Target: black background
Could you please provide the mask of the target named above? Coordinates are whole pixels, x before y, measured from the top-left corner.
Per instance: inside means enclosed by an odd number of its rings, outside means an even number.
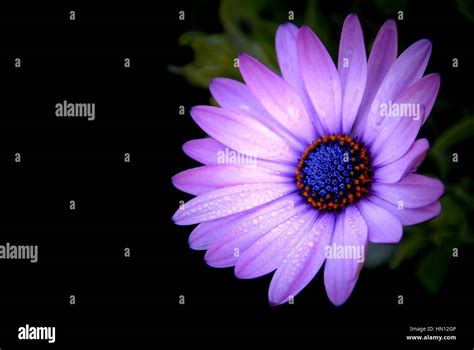
[[[474,347],[472,314],[474,310],[472,279],[474,263],[474,249],[466,249],[450,266],[446,283],[438,296],[428,296],[415,278],[413,268],[408,262],[395,271],[386,267],[362,272],[358,284],[348,302],[337,309],[326,297],[321,274],[297,296],[295,305],[269,306],[266,293],[272,275],[249,281],[237,281],[231,269],[214,269],[206,266],[202,253],[188,248],[187,239],[192,227],[176,227],[170,220],[180,201],[191,198],[172,187],[170,179],[177,172],[197,165],[180,150],[184,141],[205,136],[188,116],[178,116],[178,107],[209,103],[209,92],[192,87],[182,78],[168,72],[167,65],[182,65],[192,59],[192,51],[176,45],[179,35],[188,30],[220,31],[217,13],[218,2],[189,3],[174,1],[154,7],[115,5],[100,7],[63,6],[54,8],[0,5],[0,204],[0,243],[39,244],[39,263],[1,261],[0,266],[0,346],[2,350],[26,345],[17,340],[18,327],[26,325],[56,326],[56,348],[77,342],[118,341],[130,336],[137,340],[159,335],[226,334],[319,335],[354,341],[388,341],[405,346],[409,326],[457,326],[458,342],[443,345],[452,349],[463,342]],[[460,104],[472,104],[472,30],[450,6],[431,3],[429,7],[420,4],[399,27],[399,36],[409,43],[427,36],[435,47],[428,71],[441,73],[443,94]],[[96,103],[96,120],[55,118],[54,105],[63,101]],[[460,57],[461,66],[455,73],[450,66],[453,55]],[[188,18],[184,23],[177,20],[178,10],[185,10]],[[362,25],[365,17],[372,14],[368,6],[360,15]],[[14,68],[14,57],[22,58],[22,68]],[[396,305],[399,294],[405,295],[405,306]],[[124,152],[131,152],[131,163],[123,163]],[[125,56],[131,59],[132,68],[122,67]],[[69,200],[76,200],[77,210],[69,211]],[[76,21],[69,21],[69,10],[76,10]],[[21,152],[22,163],[14,163],[15,152]],[[185,295],[186,305],[178,305],[178,295]],[[330,14],[333,4],[324,1],[324,9]],[[125,247],[131,248],[131,258],[123,257]],[[71,293],[76,296],[76,305],[68,304]],[[446,114],[445,126],[450,125],[450,116]]]

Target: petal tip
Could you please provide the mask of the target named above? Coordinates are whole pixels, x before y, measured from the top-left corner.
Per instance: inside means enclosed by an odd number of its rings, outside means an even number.
[[[432,42],[428,39],[422,39],[418,41],[419,47],[420,50],[431,51],[432,47]]]
[[[288,298],[284,298],[280,297],[279,298],[273,295],[269,295],[268,299],[269,301],[270,306],[275,307],[283,304],[287,302],[288,302],[289,299]]]
[[[301,26],[300,31],[300,32],[305,33],[313,33],[312,29],[307,25],[305,24]]]
[[[245,269],[245,268],[240,267],[239,263],[238,265],[237,263],[234,269],[234,276],[238,279],[251,279],[252,277],[248,275],[248,274]]]
[[[435,204],[435,209],[433,210],[434,214],[432,218],[432,219],[436,218],[441,214],[442,208],[441,203],[438,201],[436,201]]]
[[[423,138],[418,142],[420,142],[423,149],[429,150],[430,146],[430,143],[428,139],[424,138]]]
[[[396,30],[397,28],[396,20],[392,19],[390,19],[386,21],[383,26],[387,29]]]
[[[438,179],[439,184],[440,188],[439,190],[440,192],[440,197],[444,195],[445,191],[445,186],[442,181]]]
[[[182,147],[183,152],[187,155],[189,155],[189,153],[192,147],[193,142],[191,141],[193,140],[190,140],[186,142],[182,145],[181,149]]]
[[[339,307],[343,305],[348,299],[351,294],[351,292],[347,293],[348,292],[343,293],[337,292],[333,292],[335,291],[329,292],[326,287],[326,289],[328,298],[330,301],[334,306]]]
[[[244,62],[247,60],[252,60],[253,58],[252,56],[244,52],[245,53],[239,53],[238,57],[239,63],[242,63],[243,60]]]
[[[193,116],[197,113],[195,112],[199,112],[199,106],[194,106],[190,108],[189,112],[192,117],[195,117]]]
[[[209,83],[209,88],[211,91],[212,94],[212,90],[216,88],[217,86],[222,85],[222,78],[218,77],[214,78],[213,77]]]
[[[337,307],[341,307],[345,302],[348,299],[342,299],[340,300],[336,299],[332,299],[330,296],[329,299],[333,305]]]
[[[360,22],[356,13],[350,13],[350,14],[346,16],[344,23],[349,22]]]
[[[184,225],[180,219],[180,216],[178,211],[179,211],[179,208],[178,210],[171,218],[172,220],[175,225],[184,226]]]
[[[432,82],[432,83],[436,85],[440,85],[440,83],[441,77],[439,73],[430,73],[424,78],[429,78]]]
[[[277,34],[283,30],[291,30],[298,29],[298,27],[294,24],[290,22],[287,22],[280,24],[277,29]]]

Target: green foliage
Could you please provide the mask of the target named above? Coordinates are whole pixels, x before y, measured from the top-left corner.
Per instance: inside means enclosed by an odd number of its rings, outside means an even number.
[[[431,150],[431,155],[436,162],[443,176],[446,176],[452,164],[452,153],[449,152],[453,147],[462,143],[474,136],[474,117],[470,116],[457,123],[444,132],[442,135],[438,136]]]
[[[467,18],[471,21],[474,21],[474,1],[470,0],[457,0],[457,3],[459,11]]]
[[[225,33],[234,47],[240,52],[246,52],[258,58],[267,65],[273,68],[277,67],[276,57],[274,51],[274,36],[279,22],[262,19],[258,14],[266,7],[270,8],[271,2],[266,0],[245,0],[239,1],[223,0],[220,7],[219,14]]]
[[[398,246],[391,258],[389,264],[390,268],[396,268],[405,260],[413,258],[427,243],[427,241],[421,232],[409,228],[405,228],[405,237],[402,241]]]
[[[364,263],[364,267],[371,268],[375,268],[380,266],[384,264],[393,254],[395,249],[395,245],[389,244],[375,244],[369,243],[368,249],[368,253],[366,259]]]
[[[213,34],[209,35],[201,32],[187,32],[180,37],[180,44],[189,46],[195,51],[195,56],[194,61],[182,67],[171,66],[170,70],[175,73],[183,75],[190,83],[196,86],[207,88],[211,79],[221,76],[238,79],[240,75],[234,65],[233,59],[237,56],[237,49],[230,43],[225,34]]]
[[[445,278],[446,273],[448,269],[449,263],[452,256],[452,250],[447,246],[437,246],[436,248],[430,251],[422,258],[417,267],[417,275],[420,281],[427,291],[434,294],[439,291]]]
[[[226,77],[241,80],[238,68],[234,66],[234,61],[240,53],[245,52],[257,58],[272,69],[278,72],[278,67],[274,44],[276,30],[279,24],[288,22],[288,9],[284,6],[276,6],[277,0],[222,0],[219,10],[219,16],[224,32],[217,34],[208,34],[200,32],[188,32],[182,35],[179,41],[180,45],[188,46],[193,49],[195,56],[193,61],[182,67],[170,66],[170,71],[185,77],[189,83],[198,87],[207,88],[211,79],[218,77]],[[298,18],[299,13],[295,14],[295,20],[309,25],[313,28],[317,28],[317,33],[327,46],[330,53],[335,54],[333,41],[330,37],[328,21],[318,10],[318,4],[316,0],[311,0],[307,3],[303,18]],[[261,17],[262,11],[272,8],[271,21]]]
[[[331,55],[333,59],[336,59],[337,49],[336,51],[337,44],[333,37],[332,38],[330,24],[327,17],[319,10],[319,2],[316,0],[308,0],[304,13],[304,21],[303,23],[307,25],[317,32],[317,34],[320,39],[324,44],[326,48]]]
[[[411,227],[405,228],[405,237],[394,253],[390,260],[390,267],[395,268],[401,264],[403,260],[408,260],[420,255],[416,270],[418,278],[422,284],[429,292],[436,293],[441,287],[450,262],[453,257],[453,248],[459,248],[464,245],[474,243],[474,236],[468,219],[473,216],[474,206],[473,182],[471,178],[466,176],[455,182],[450,181],[450,169],[457,166],[452,160],[452,154],[454,149],[459,151],[465,148],[462,145],[474,137],[474,118],[468,116],[457,123],[438,136],[429,154],[436,163],[441,172],[443,181],[446,187],[445,195],[441,199],[442,211],[439,217],[429,222]]]

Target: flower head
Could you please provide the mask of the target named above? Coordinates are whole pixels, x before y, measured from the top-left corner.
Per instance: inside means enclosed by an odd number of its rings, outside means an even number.
[[[427,139],[416,139],[420,128],[428,117],[438,93],[440,82],[438,74],[423,75],[431,53],[431,43],[427,40],[419,40],[397,57],[397,32],[395,22],[389,19],[380,30],[367,60],[362,30],[357,15],[349,15],[343,24],[337,67],[319,39],[309,27],[284,24],[279,27],[276,36],[276,47],[281,76],[271,71],[256,59],[246,54],[239,56],[240,71],[246,84],[220,77],[212,81],[209,89],[220,107],[198,106],[191,110],[192,119],[211,137],[187,142],[183,147],[186,154],[205,165],[176,174],[173,178],[175,187],[196,196],[176,212],[172,219],[179,225],[199,224],[191,234],[189,241],[192,248],[207,250],[205,258],[210,267],[235,267],[236,277],[245,279],[258,277],[275,271],[269,290],[269,299],[272,304],[283,304],[300,292],[313,279],[324,263],[324,282],[329,299],[336,305],[344,303],[351,294],[359,275],[369,243],[398,243],[402,237],[404,225],[412,225],[431,219],[440,213],[439,198],[445,189],[439,180],[414,173],[427,154],[429,147]]]

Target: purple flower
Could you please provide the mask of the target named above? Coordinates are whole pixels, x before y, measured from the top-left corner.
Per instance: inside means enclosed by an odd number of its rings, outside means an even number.
[[[416,139],[419,129],[427,119],[438,93],[440,82],[439,74],[423,75],[431,53],[431,42],[422,39],[409,47],[397,59],[397,30],[394,20],[387,21],[379,31],[367,61],[362,31],[357,15],[349,15],[343,23],[337,68],[322,43],[310,28],[284,24],[279,27],[276,36],[276,49],[282,76],[275,74],[256,59],[246,54],[239,56],[240,71],[246,84],[219,77],[210,84],[211,93],[221,107],[197,106],[191,110],[192,119],[211,137],[187,142],[183,147],[185,153],[205,165],[179,173],[173,177],[173,183],[178,189],[196,196],[180,208],[172,218],[177,225],[199,224],[189,238],[191,249],[206,250],[205,260],[212,267],[235,267],[235,275],[242,279],[255,278],[275,271],[269,290],[270,304],[281,304],[296,296],[313,278],[324,264],[324,281],[328,297],[336,306],[344,303],[352,292],[363,264],[368,243],[399,243],[405,226],[420,223],[439,215],[441,208],[438,200],[445,189],[439,180],[414,173],[428,152],[429,144],[426,139]]]

